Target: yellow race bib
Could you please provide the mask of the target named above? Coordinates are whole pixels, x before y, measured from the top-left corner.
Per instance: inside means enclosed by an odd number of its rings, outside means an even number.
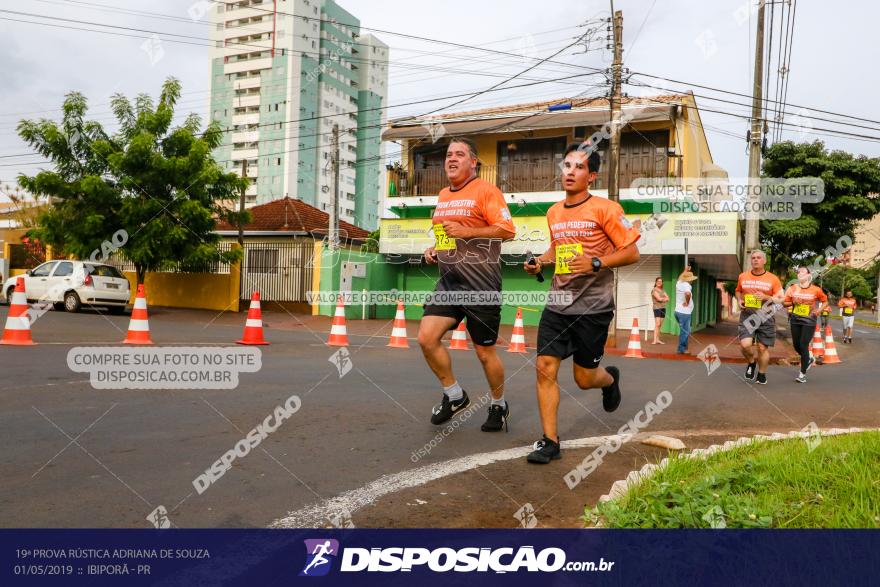
[[[793,312],[796,316],[807,317],[810,316],[811,306],[807,304],[796,304],[794,307]]]
[[[849,307],[844,307],[843,313],[848,316],[851,315],[853,315],[853,308]]]
[[[444,250],[456,250],[456,239],[448,236],[442,224],[434,224],[433,228],[436,242],[435,246],[435,250],[439,251]]]
[[[744,306],[748,308],[759,309],[762,307],[762,302],[753,294],[744,294]]]
[[[571,274],[572,270],[568,264],[568,261],[575,256],[583,253],[583,245],[579,243],[574,243],[572,244],[565,244],[557,245],[555,259],[556,260],[555,269],[555,274]]]

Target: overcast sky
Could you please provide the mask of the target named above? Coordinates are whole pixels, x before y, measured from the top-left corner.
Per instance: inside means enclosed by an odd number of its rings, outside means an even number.
[[[107,102],[114,92],[157,94],[163,79],[172,75],[182,80],[184,96],[178,110],[207,115],[210,65],[206,40],[214,13],[195,21],[190,16],[201,14],[190,0],[0,0],[0,9],[149,30],[113,32],[147,37],[158,31],[161,41],[69,29],[73,27],[97,29],[93,24],[43,20],[30,16],[0,12],[0,65],[4,83],[0,98],[0,190],[20,172],[33,173],[41,167],[36,156],[8,157],[30,152],[14,131],[20,118],[58,117],[64,94],[75,89],[89,97],[90,117],[113,125]],[[609,17],[608,2],[539,3],[517,0],[451,3],[392,0],[340,0],[343,7],[360,18],[364,31],[371,28],[515,53],[508,56],[458,48],[381,32],[374,33],[391,47],[390,105],[484,89],[536,62],[528,57],[548,57],[586,31],[577,25]],[[742,0],[617,0],[614,7],[624,13],[625,66],[632,70],[746,94],[751,92],[756,17]],[[841,3],[797,2],[787,109],[792,115],[805,106],[878,120],[876,64],[880,59],[876,28],[880,18],[880,3],[868,0]],[[747,114],[750,108],[698,98],[713,157],[732,177],[746,174],[745,120],[705,111],[709,109]],[[603,77],[596,75],[484,94],[448,110],[455,111],[491,105],[604,93]],[[555,60],[579,66],[606,68],[611,58],[599,39],[586,54],[582,47],[565,50]],[[880,142],[818,135],[830,147],[880,157]],[[525,83],[527,78],[544,81],[588,72],[580,67],[546,65],[531,71],[511,84]],[[880,124],[848,121],[867,128],[800,119],[801,123],[880,137]],[[452,99],[391,109],[390,117],[424,113],[450,103]],[[797,139],[813,136],[791,128],[783,137]],[[711,94],[746,105],[748,98]],[[40,21],[54,26],[14,22],[8,19]],[[632,80],[654,84],[657,80],[634,76]],[[769,83],[775,86],[775,60]],[[679,90],[688,87],[676,84],[669,87]],[[196,38],[170,37],[170,33]],[[706,91],[693,86],[698,95]]]

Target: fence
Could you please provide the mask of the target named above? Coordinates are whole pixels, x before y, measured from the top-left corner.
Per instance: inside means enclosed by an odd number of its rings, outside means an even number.
[[[310,240],[288,242],[276,242],[244,243],[244,258],[242,263],[241,294],[242,299],[248,299],[253,291],[260,291],[261,299],[268,301],[307,303],[307,293],[312,287],[314,241]]]
[[[174,273],[195,273],[228,274],[230,270],[229,264],[218,260],[199,263],[193,263],[171,262],[163,264],[160,268],[156,269],[155,272]],[[104,263],[115,267],[122,272],[136,272],[135,264],[125,256],[124,249],[120,249],[112,254]],[[234,243],[228,242],[219,242],[216,247],[218,252],[223,253],[230,251]]]

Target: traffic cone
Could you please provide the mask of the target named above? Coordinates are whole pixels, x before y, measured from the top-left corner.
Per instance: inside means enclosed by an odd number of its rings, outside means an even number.
[[[148,319],[147,304],[145,296],[145,286],[142,284],[138,284],[135,301],[132,309],[130,322],[126,339],[122,342],[125,344],[153,344],[150,338]]]
[[[409,348],[405,319],[404,306],[402,302],[398,302],[396,314],[393,323],[392,331],[389,342],[387,346],[394,348]]]
[[[245,326],[242,340],[236,341],[236,344],[249,345],[268,345],[269,343],[264,340],[261,313],[260,294],[256,290],[252,295]]]
[[[638,321],[638,317],[634,317],[630,336],[626,352],[624,357],[637,358],[645,358],[641,349]]]
[[[822,358],[825,354],[824,343],[821,331],[821,327],[817,322],[811,346],[811,351],[814,358],[818,364],[822,364]]]
[[[345,320],[345,308],[342,295],[339,295],[336,310],[332,322],[330,335],[326,344],[330,346],[348,346],[349,344]]]
[[[838,355],[833,338],[831,326],[829,324],[826,328],[826,332],[823,364],[833,364],[842,362]]]
[[[16,281],[16,285],[11,298],[9,301],[10,307],[7,317],[5,328],[0,344],[9,345],[35,345],[32,339],[31,334],[27,300],[25,291],[24,278],[20,276]]]
[[[467,340],[467,336],[465,324],[463,320],[454,331],[450,343],[450,350],[470,350]]]
[[[518,308],[514,323],[513,330],[509,346],[506,352],[517,353],[526,353],[523,322],[522,315],[522,309]]]

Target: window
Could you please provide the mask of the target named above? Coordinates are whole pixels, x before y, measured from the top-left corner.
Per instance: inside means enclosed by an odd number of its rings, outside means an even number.
[[[53,261],[42,264],[31,271],[31,276],[36,277],[48,277],[55,266],[57,262]]]
[[[255,250],[249,250],[247,256],[247,269],[250,273],[273,274],[278,274],[278,249],[259,249]]]
[[[53,272],[53,277],[64,277],[72,275],[73,271],[73,264],[70,262],[60,262],[57,267],[54,273]]]
[[[115,267],[107,265],[97,265],[85,264],[84,267],[86,274],[102,277],[123,278],[123,276]]]

